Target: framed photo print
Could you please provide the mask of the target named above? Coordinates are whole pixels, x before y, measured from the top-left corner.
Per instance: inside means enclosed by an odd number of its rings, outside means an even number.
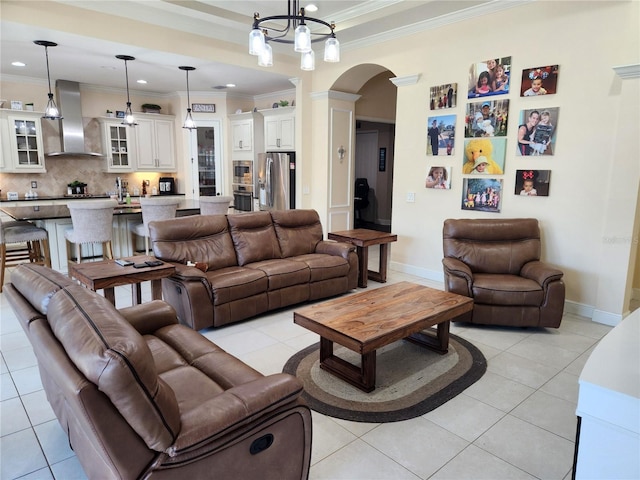
[[[557,126],[559,111],[559,107],[549,107],[524,110],[520,112],[518,121],[517,150],[518,155],[531,156],[554,155],[555,150]]]
[[[510,89],[511,61],[511,57],[494,58],[478,62],[471,65],[469,70],[468,91],[467,97],[470,99],[487,96],[508,94]]]
[[[428,117],[427,122],[427,145],[426,154],[436,156],[449,156],[454,154],[455,131],[456,115],[447,115],[441,116]]]
[[[481,138],[465,139],[464,157],[463,161],[462,170],[462,174],[483,175],[502,175],[504,171],[506,152],[506,138],[485,137]]]
[[[463,178],[462,210],[470,210],[497,213],[501,212],[501,205],[503,185],[502,179],[490,178]]]
[[[467,103],[465,119],[465,137],[479,137],[506,136],[507,132],[509,103],[509,99],[501,99],[495,100],[487,99],[480,102]]]
[[[453,83],[430,87],[430,109],[432,110],[448,108],[453,108],[457,106],[457,83]]]
[[[549,196],[549,191],[550,177],[551,171],[549,170],[516,170],[515,195],[526,196]]]
[[[434,165],[429,167],[427,175],[425,182],[425,188],[442,189],[451,189],[451,166]]]
[[[552,94],[556,93],[558,77],[558,65],[550,65],[552,66],[535,67],[531,67],[523,70],[520,91],[520,96],[526,97]]]

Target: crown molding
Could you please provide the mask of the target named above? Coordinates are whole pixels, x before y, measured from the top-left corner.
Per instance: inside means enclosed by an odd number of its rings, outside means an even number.
[[[311,95],[312,100],[318,100],[331,99],[335,100],[355,102],[362,97],[361,95],[350,93],[336,91],[332,90],[320,92],[312,92]]]
[[[640,77],[640,64],[629,64],[631,65],[616,66],[612,67],[614,71],[620,78],[625,79],[636,78]]]

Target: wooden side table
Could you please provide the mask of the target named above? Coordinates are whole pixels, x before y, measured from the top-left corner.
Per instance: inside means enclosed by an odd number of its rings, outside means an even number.
[[[358,287],[367,288],[367,278],[383,283],[386,282],[387,273],[388,251],[389,243],[397,241],[397,235],[389,233],[366,229],[354,229],[350,230],[328,233],[328,239],[350,243],[356,246],[356,250],[359,262],[359,270]],[[380,244],[380,249],[379,268],[378,272],[368,270],[368,246]]]
[[[151,281],[152,299],[162,299],[161,279],[171,276],[175,271],[175,266],[166,262],[159,266],[153,267],[135,268],[131,266],[124,267],[116,264],[114,260],[104,260],[104,261],[77,263],[69,262],[69,276],[78,280],[86,287],[96,291],[104,288],[104,295],[115,307],[115,287],[132,284],[132,300],[134,305],[141,304],[141,294],[140,283],[144,281]],[[126,257],[125,259],[135,263],[144,263],[145,261],[156,260],[153,256],[140,256]]]

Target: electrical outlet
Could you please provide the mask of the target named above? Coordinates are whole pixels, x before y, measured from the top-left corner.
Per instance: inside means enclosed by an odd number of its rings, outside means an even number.
[[[415,201],[415,193],[413,192],[408,192],[406,198],[406,202],[409,203],[414,203]]]
[[[35,189],[36,187],[37,189],[37,181],[31,181],[31,188]]]

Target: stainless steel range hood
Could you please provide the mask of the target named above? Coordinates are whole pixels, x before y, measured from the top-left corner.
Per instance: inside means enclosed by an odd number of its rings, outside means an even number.
[[[85,156],[102,157],[103,154],[86,151],[84,131],[81,104],[79,83],[65,80],[57,80],[56,85],[58,104],[63,119],[59,120],[60,124],[60,134],[62,151],[49,153],[45,154],[50,157],[61,156]]]

